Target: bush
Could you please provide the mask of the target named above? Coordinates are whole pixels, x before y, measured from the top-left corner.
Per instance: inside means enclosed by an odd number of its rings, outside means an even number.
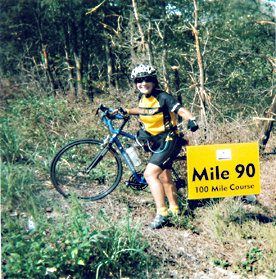
[[[19,220],[14,220],[7,214],[3,215],[4,223],[2,227],[2,270],[8,277],[17,278],[43,278],[45,274],[51,270],[56,278],[60,278],[60,276],[69,275],[76,278],[99,278],[110,273],[119,275],[119,273],[136,274],[143,274],[147,268],[148,263],[148,259],[144,252],[147,244],[141,240],[141,235],[138,228],[139,224],[133,227],[130,221],[129,216],[125,216],[118,224],[114,224],[103,211],[95,218],[100,220],[100,226],[96,225],[97,221],[93,222],[92,226],[88,225],[88,218],[92,218],[81,211],[83,209],[76,199],[72,198],[71,201],[73,206],[67,219],[52,220],[41,216],[34,217],[35,228],[31,230],[26,229],[27,220],[23,219]]]

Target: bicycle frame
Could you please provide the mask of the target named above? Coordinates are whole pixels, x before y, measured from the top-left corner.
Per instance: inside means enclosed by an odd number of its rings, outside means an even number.
[[[122,130],[129,119],[129,115],[128,117],[124,117],[120,115],[116,114],[117,115],[112,116],[112,118],[108,118],[107,115],[108,112],[112,112],[114,110],[108,109],[107,113],[102,111],[101,115],[103,122],[107,125],[109,130],[112,134],[111,138],[110,138],[108,143],[107,141],[109,136],[104,140],[103,144],[108,144],[106,145],[111,146],[114,142],[122,156],[127,164],[128,167],[131,171],[138,183],[142,183],[143,184],[148,185],[144,178],[145,177],[139,177],[132,162],[118,138],[119,135],[126,137],[132,140],[135,140],[135,136],[132,135],[123,131]],[[123,121],[119,127],[120,128],[114,129],[114,128],[112,124],[112,121],[116,119],[119,120],[123,120]]]
[[[121,155],[131,173],[130,179],[124,183],[135,190],[144,190],[148,184],[141,173],[141,167],[136,168],[129,156],[126,152],[123,145],[118,137],[120,135],[126,138],[135,141],[135,136],[122,130],[131,117],[123,115],[123,111],[119,109],[119,114],[113,114],[113,109],[102,106],[98,107],[97,114],[101,109],[101,119],[109,130],[109,134],[105,139],[101,141],[93,139],[80,139],[67,144],[60,149],[52,160],[50,172],[52,181],[55,188],[66,198],[69,196],[71,191],[75,192],[79,198],[94,200],[101,199],[113,191],[117,186],[121,180],[122,176],[122,162],[120,156]],[[183,157],[178,157],[174,159],[176,168],[172,168],[173,179],[177,187],[183,187],[184,183],[182,178],[186,174],[181,171],[181,178],[177,173],[181,162],[186,159]],[[88,153],[84,160],[76,160],[76,156]],[[90,188],[90,186],[100,185],[98,190],[96,186],[93,192]],[[108,171],[104,162],[111,167],[111,172]],[[120,120],[113,126],[113,120]],[[117,166],[116,170],[113,168],[113,164]],[[94,177],[94,172],[100,175]],[[95,155],[95,148],[98,150]],[[114,150],[118,148],[119,152]],[[112,146],[114,143],[117,147]],[[102,158],[105,161],[101,162]]]

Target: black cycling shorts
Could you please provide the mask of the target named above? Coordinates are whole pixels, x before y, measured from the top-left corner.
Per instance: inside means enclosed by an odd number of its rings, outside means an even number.
[[[181,137],[175,136],[171,138],[173,139],[172,140],[168,140],[168,144],[166,148],[163,152],[159,153],[158,152],[162,150],[164,146],[159,147],[154,151],[158,153],[152,153],[152,155],[149,161],[149,163],[151,163],[158,166],[159,167],[163,170],[172,168],[172,163],[174,159],[179,153],[182,147],[181,141]]]

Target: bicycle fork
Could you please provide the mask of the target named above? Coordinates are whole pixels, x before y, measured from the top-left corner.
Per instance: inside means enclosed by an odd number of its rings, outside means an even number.
[[[110,147],[110,144],[107,144],[96,156],[86,170],[86,174],[90,174],[89,173],[91,170],[92,169],[99,163],[106,154],[108,151]]]

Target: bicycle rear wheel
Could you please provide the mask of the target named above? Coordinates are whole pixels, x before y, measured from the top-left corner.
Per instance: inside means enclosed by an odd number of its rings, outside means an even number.
[[[172,166],[172,173],[173,179],[176,185],[176,187],[178,190],[185,187],[187,183],[186,184],[187,176],[187,159],[186,155],[182,155],[184,156],[176,157],[174,160]]]
[[[60,149],[53,159],[50,172],[52,182],[57,191],[65,197],[67,198],[69,195],[74,194],[79,198],[94,201],[103,198],[114,190],[121,180],[122,172],[122,162],[117,152],[111,147],[107,147],[107,150],[100,156],[97,164],[89,171],[87,171],[93,160],[103,150],[102,141],[91,139],[82,139],[80,140],[76,140],[66,145]]]

